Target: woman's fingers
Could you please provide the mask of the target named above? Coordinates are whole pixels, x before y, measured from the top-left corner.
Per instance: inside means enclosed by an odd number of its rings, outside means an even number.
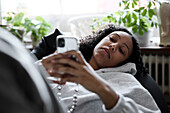
[[[68,52],[61,54],[62,53],[57,54],[53,54],[43,58],[42,61],[43,66],[48,70],[49,69],[54,67],[55,65],[55,63],[59,63],[67,65],[71,65],[70,66],[78,69],[80,66],[79,64],[87,64],[84,62],[86,62],[83,57],[81,53],[78,51],[68,51]],[[72,57],[73,59],[73,55],[75,59],[76,59],[78,60],[73,60]]]
[[[41,62],[46,69],[47,70],[54,67],[55,65],[56,60],[61,58],[64,56],[61,54],[52,54],[46,57],[43,57],[42,61]]]
[[[65,82],[63,81],[58,81],[54,80],[51,82],[56,83],[61,85],[65,85],[66,81]]]
[[[63,79],[62,77],[61,82],[69,82],[80,83],[80,81],[78,77],[75,77],[69,76],[64,78]]]
[[[81,76],[81,71],[77,69],[71,67],[65,66],[63,67],[61,67],[57,69],[57,72],[64,75],[65,74],[67,74],[74,77],[80,74]]]
[[[57,63],[56,61],[54,62],[46,63],[43,65],[46,69],[48,71],[52,71],[50,72],[54,71],[59,67],[63,66],[64,65]]]
[[[91,68],[88,64],[84,59],[80,51],[68,51],[68,52],[61,54],[54,54],[47,57],[43,58],[42,62],[44,66],[47,70],[49,74],[53,77],[56,77],[62,79],[60,80],[53,80],[53,82],[60,84],[65,83],[66,81],[79,83],[83,85],[84,87],[88,87],[89,85],[91,83],[84,83],[85,80],[90,81],[88,80],[95,79],[90,75],[94,73],[91,72]],[[76,61],[72,59],[73,55],[77,59]],[[86,88],[88,89],[90,88]]]
[[[83,68],[81,67],[85,65],[80,64],[80,63],[73,60],[69,58],[63,58],[58,60],[57,59],[56,63],[69,67],[69,66],[76,69],[80,70]],[[62,66],[61,65],[61,67],[62,67]]]
[[[57,54],[53,53],[55,54],[51,54],[45,57],[44,56],[41,62],[44,63],[42,64],[49,63],[52,61],[63,57],[63,54],[59,53],[61,54]]]
[[[79,63],[83,64],[87,64],[85,63],[86,61],[85,62],[84,58],[80,51],[79,51],[71,50],[73,51],[69,51],[62,54],[68,56],[70,55],[76,57],[76,59],[77,59]]]
[[[50,75],[50,76],[60,78],[62,77],[64,73],[59,73],[56,71],[47,70]]]
[[[63,85],[67,82],[65,81],[61,78],[52,77],[48,77],[46,78],[54,83],[60,84]]]

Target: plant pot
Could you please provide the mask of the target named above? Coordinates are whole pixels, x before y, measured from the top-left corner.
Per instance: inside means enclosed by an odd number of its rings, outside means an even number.
[[[31,36],[33,48],[35,48],[40,41],[40,38],[39,38],[35,41],[33,36]]]
[[[142,36],[137,33],[134,34],[135,37],[139,43],[140,47],[146,47],[150,45],[150,38],[151,38],[153,34],[152,30],[148,30],[148,32],[145,32],[143,36],[142,34]]]

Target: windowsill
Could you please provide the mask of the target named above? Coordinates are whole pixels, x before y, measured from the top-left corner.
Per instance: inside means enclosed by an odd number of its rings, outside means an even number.
[[[154,46],[150,46],[146,47],[140,47],[142,55],[143,53],[148,54],[146,53],[151,54],[149,53],[156,54],[165,54],[169,55],[170,53],[170,47],[166,47]]]

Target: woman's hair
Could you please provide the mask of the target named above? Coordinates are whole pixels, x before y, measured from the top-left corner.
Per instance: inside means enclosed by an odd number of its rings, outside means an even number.
[[[106,25],[97,31],[92,34],[85,37],[80,40],[80,48],[79,48],[87,62],[89,62],[89,61],[91,58],[93,54],[93,51],[96,45],[104,38],[111,33],[115,31],[122,31],[127,33],[131,36],[133,43],[133,51],[130,57],[124,62],[123,63],[123,64],[129,62],[135,63],[136,65],[137,70],[137,74],[146,73],[147,73],[147,71],[145,67],[144,66],[141,55],[140,50],[140,49],[139,45],[137,41],[132,34],[132,33],[129,32],[126,28],[118,26],[116,26],[112,24],[107,24],[109,25]]]

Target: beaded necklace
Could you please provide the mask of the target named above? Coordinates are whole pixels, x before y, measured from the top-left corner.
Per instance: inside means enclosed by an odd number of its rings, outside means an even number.
[[[69,108],[68,113],[73,113],[77,105],[78,97],[77,98],[78,88],[78,84],[76,84],[74,91],[73,98],[73,102],[71,106],[71,108]],[[61,94],[62,86],[58,84],[57,89],[58,89],[58,93],[57,93],[60,98]],[[78,62],[78,60],[75,55],[71,55],[71,57],[70,58],[77,62]]]
[[[73,100],[72,99],[73,102],[71,106],[68,111],[68,113],[73,113],[77,105],[78,97],[77,98],[78,88],[78,83],[75,87],[77,88],[74,89]],[[62,86],[58,84],[57,88],[58,90],[57,94],[59,97],[60,98],[62,94],[61,95]]]

